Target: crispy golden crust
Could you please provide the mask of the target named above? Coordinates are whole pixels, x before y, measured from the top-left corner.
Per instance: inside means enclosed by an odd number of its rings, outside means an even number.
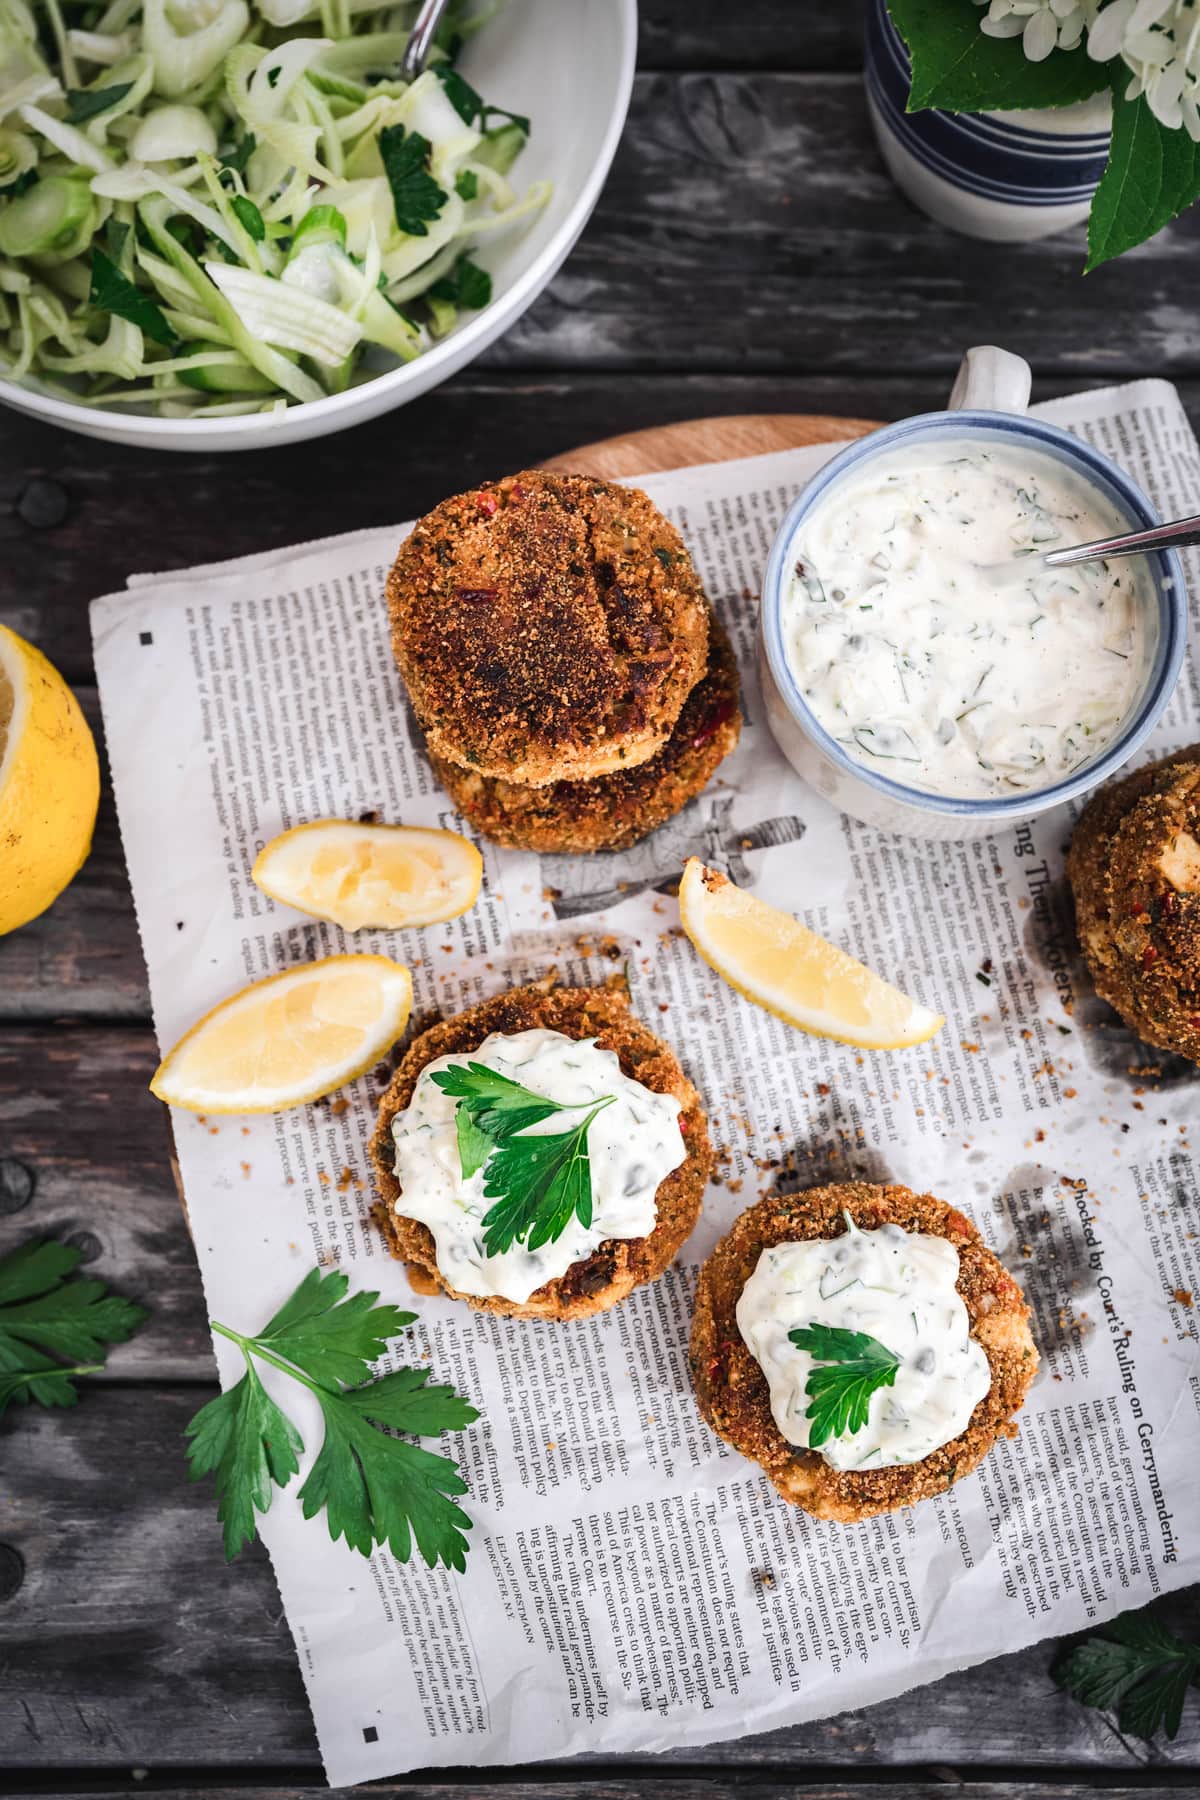
[[[1074,895],[1081,946],[1098,993],[1116,1008],[1130,1028],[1149,1044],[1200,1061],[1200,745],[1194,745],[1101,790],[1086,807],[1073,836],[1066,866]]]
[[[698,576],[680,536],[643,493],[582,476],[526,471],[445,501],[419,522],[401,548],[387,582],[394,653],[433,755],[482,774],[528,785],[593,778],[647,760],[664,745],[691,690],[702,677],[707,655],[708,613]]]
[[[725,629],[714,617],[710,622],[708,665],[703,679],[690,693],[670,738],[657,756],[632,768],[588,781],[571,781],[531,787],[484,777],[434,756],[433,767],[460,812],[484,835],[505,846],[550,854],[622,850],[633,845],[677,813],[704,788],[721,761],[735,747],[740,731],[739,684],[736,660]]]
[[[374,1213],[393,1255],[407,1263],[415,1286],[425,1292],[443,1291],[475,1308],[511,1316],[563,1320],[585,1317],[611,1308],[636,1286],[655,1280],[667,1268],[696,1224],[713,1159],[706,1118],[698,1094],[668,1047],[631,1015],[625,992],[606,988],[555,989],[537,985],[517,988],[433,1026],[412,1043],[383,1099],[370,1149],[381,1200]],[[655,1092],[673,1094],[681,1103],[680,1122],[688,1152],[685,1162],[658,1185],[656,1227],[646,1239],[608,1240],[522,1303],[463,1295],[447,1284],[437,1265],[434,1241],[427,1227],[393,1211],[402,1192],[395,1176],[392,1122],[408,1105],[421,1070],[439,1056],[474,1052],[492,1032],[509,1034],[536,1028],[554,1029],[574,1038],[595,1037],[601,1047],[615,1052],[624,1073]]]
[[[690,1345],[693,1379],[702,1413],[717,1432],[748,1458],[760,1464],[783,1497],[816,1516],[850,1522],[905,1506],[939,1492],[977,1466],[999,1437],[1016,1434],[1014,1420],[1039,1364],[1021,1291],[963,1214],[930,1195],[918,1195],[903,1187],[853,1183],[766,1199],[743,1213],[703,1266],[699,1280]],[[967,1308],[971,1332],[987,1355],[993,1383],[962,1434],[918,1463],[868,1471],[837,1471],[817,1453],[788,1444],[774,1423],[767,1380],[739,1333],[734,1309],[765,1247],[810,1238],[835,1238],[845,1231],[844,1211],[864,1230],[888,1223],[947,1238],[960,1253],[959,1293]]]

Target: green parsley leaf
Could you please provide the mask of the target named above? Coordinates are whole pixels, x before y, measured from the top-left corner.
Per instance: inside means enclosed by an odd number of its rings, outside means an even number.
[[[456,1134],[462,1176],[464,1180],[470,1179],[484,1164],[494,1148],[496,1141],[477,1125],[464,1104],[460,1103],[455,1112]]]
[[[1070,51],[1057,50],[1041,62],[1030,62],[1025,56],[1019,38],[995,39],[980,32],[980,11],[960,0],[888,0],[891,16],[912,58],[912,85],[907,110],[985,111],[1067,106],[1091,96],[1108,86],[1108,68],[1091,60],[1084,45]]]
[[[1188,1686],[1200,1679],[1200,1646],[1177,1638],[1146,1613],[1121,1615],[1105,1628],[1105,1636],[1091,1636],[1068,1653],[1053,1670],[1056,1683],[1084,1705],[1117,1712],[1118,1728],[1123,1732],[1148,1738],[1161,1728],[1171,1740],[1177,1736]]]
[[[272,1349],[288,1361],[299,1365],[315,1380],[328,1387],[357,1385],[368,1376],[372,1363],[384,1353],[389,1342],[415,1321],[417,1314],[388,1305],[378,1306],[379,1293],[366,1291],[346,1297],[350,1281],[342,1270],[314,1268],[259,1334],[250,1340],[256,1345]]]
[[[477,90],[454,68],[448,65],[436,65],[434,72],[441,81],[447,98],[464,122],[470,126],[481,116],[484,104]]]
[[[462,170],[455,178],[455,192],[465,201],[473,201],[478,195],[478,178],[474,170]]]
[[[244,177],[249,159],[258,145],[255,136],[252,132],[246,132],[238,141],[234,147],[221,155],[221,168],[231,170]]]
[[[410,1560],[414,1540],[424,1560],[431,1568],[439,1562],[461,1571],[465,1566],[469,1517],[448,1497],[468,1491],[452,1460],[380,1431],[371,1423],[376,1407],[388,1404],[373,1397],[377,1383],[340,1398],[318,1391],[325,1427],[324,1444],[298,1496],[306,1520],[324,1509],[331,1538],[344,1537],[350,1546],[366,1556],[376,1544],[388,1546],[401,1564]]]
[[[234,1386],[201,1408],[184,1429],[191,1448],[187,1452],[193,1482],[213,1473],[218,1503],[218,1519],[223,1525],[226,1560],[232,1560],[257,1534],[255,1512],[266,1513],[271,1503],[273,1485],[285,1486],[298,1471],[303,1442],[295,1426],[266,1392],[253,1365],[248,1359],[246,1372]]]
[[[1124,98],[1128,72],[1122,63],[1113,85],[1113,127],[1108,161],[1093,200],[1089,221],[1087,273],[1155,234],[1200,197],[1200,146],[1193,142],[1186,130],[1165,128],[1154,116],[1143,94],[1131,101]]]
[[[466,124],[473,125],[478,122],[481,130],[488,130],[492,118],[502,118],[517,126],[526,136],[530,136],[530,121],[527,117],[487,103],[456,69],[447,65],[437,65],[434,72],[442,82],[447,98]]]
[[[592,1194],[587,1132],[597,1113],[614,1100],[611,1096],[594,1105],[578,1127],[562,1133],[505,1137],[498,1145],[488,1163],[484,1179],[484,1197],[495,1202],[484,1216],[486,1256],[498,1255],[521,1241],[530,1252],[560,1237],[574,1215],[586,1229],[592,1222]]]
[[[187,1426],[188,1458],[193,1479],[214,1475],[227,1560],[257,1535],[257,1514],[269,1510],[275,1486],[286,1486],[297,1472],[304,1445],[294,1423],[264,1390],[255,1363],[262,1360],[310,1390],[320,1403],[325,1430],[322,1446],[299,1495],[306,1519],[324,1509],[329,1533],[367,1555],[375,1544],[388,1544],[401,1561],[407,1561],[414,1542],[427,1563],[463,1568],[469,1519],[447,1496],[467,1491],[452,1460],[386,1434],[394,1430],[421,1436],[462,1429],[479,1415],[449,1387],[430,1385],[427,1369],[402,1368],[359,1386],[389,1339],[412,1323],[416,1315],[379,1302],[377,1292],[347,1295],[348,1279],[340,1270],[323,1271],[313,1269],[258,1335],[248,1337],[214,1321],[213,1329],[240,1347],[247,1371],[237,1384],[201,1409]]]
[[[93,247],[89,301],[99,309],[114,314],[138,326],[147,337],[166,347],[172,347],[175,340],[161,307],[124,275],[101,249]]]
[[[110,1294],[105,1283],[95,1278],[69,1280],[82,1259],[78,1247],[53,1241],[30,1241],[0,1261],[0,1417],[9,1403],[66,1406],[76,1404],[75,1376],[97,1372],[103,1365],[108,1345],[129,1339],[147,1316],[145,1310],[120,1296]]]
[[[492,296],[492,280],[489,273],[471,262],[467,254],[463,253],[456,261],[450,274],[433,283],[427,291],[433,298],[447,301],[458,307],[478,310],[489,304]]]
[[[408,235],[428,236],[427,221],[437,219],[448,197],[429,173],[428,160],[431,145],[420,133],[408,132],[401,124],[383,128],[379,135],[379,146],[386,176],[391,190],[397,227]]]
[[[119,102],[131,89],[134,83],[125,83],[97,89],[66,89],[66,121],[73,124],[80,124],[108,110]]]
[[[871,1335],[816,1323],[812,1326],[793,1329],[787,1333],[791,1342],[809,1354],[815,1362],[835,1365],[810,1371],[805,1390],[810,1400],[806,1415],[810,1421],[809,1446],[815,1449],[832,1437],[851,1435],[867,1425],[870,1396],[879,1388],[892,1386],[901,1360]]]
[[[247,197],[242,195],[234,195],[231,202],[232,208],[243,227],[254,242],[261,242],[266,238],[266,228],[262,215],[257,205]]]
[[[478,1062],[472,1061],[432,1073],[430,1079],[443,1093],[460,1100],[460,1111],[466,1111],[480,1131],[496,1142],[518,1133],[564,1109],[560,1103],[536,1094],[519,1083]]]

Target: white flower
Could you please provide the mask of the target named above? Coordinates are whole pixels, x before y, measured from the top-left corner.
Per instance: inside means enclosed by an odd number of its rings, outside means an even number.
[[[1081,42],[1086,27],[1098,8],[1101,0],[990,0],[987,14],[981,22],[981,30],[987,35],[998,38],[1021,36],[1024,53],[1030,61],[1043,61],[1054,48],[1073,49]],[[989,0],[976,0],[976,4],[987,4]]]
[[[1143,95],[1153,116],[1168,129],[1185,128],[1192,139],[1200,144],[1200,0],[1081,0],[989,0],[975,0],[989,7],[979,26],[986,35],[998,38],[1021,37],[1024,55],[1033,62],[1043,61],[1055,49],[1073,49],[1085,39],[1088,57],[1104,64],[1120,57],[1132,73],[1125,97],[1131,100]]]

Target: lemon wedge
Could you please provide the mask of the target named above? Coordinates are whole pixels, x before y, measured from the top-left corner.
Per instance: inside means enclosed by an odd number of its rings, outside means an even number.
[[[79,706],[63,678],[39,650],[7,628],[0,625],[0,936],[41,914],[74,878],[90,849],[99,796],[99,766],[94,740]]]
[[[682,926],[700,956],[741,994],[797,1028],[867,1049],[899,1049],[925,1042],[945,1024],[944,1017],[918,1004],[839,948],[814,933],[790,915],[760,901],[693,857],[686,862],[679,892]]]
[[[412,985],[409,971],[384,955],[339,955],[291,968],[256,982],[218,1004],[190,1029],[162,1061],[150,1084],[152,1092],[170,1105],[204,1113],[276,1112],[319,1098],[354,1079],[381,1057],[402,1034],[411,1011]]]
[[[251,870],[254,881],[271,898],[352,931],[368,928],[399,929],[440,923],[462,914],[476,902],[484,866],[480,854],[467,839],[452,831],[329,819],[295,827],[267,843]]]

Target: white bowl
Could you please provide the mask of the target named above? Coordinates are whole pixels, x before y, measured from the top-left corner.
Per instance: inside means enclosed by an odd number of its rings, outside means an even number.
[[[381,374],[353,389],[277,413],[208,420],[171,420],[76,404],[0,379],[0,402],[91,437],[159,450],[198,451],[252,449],[322,436],[365,421],[416,398],[461,369],[506,330],[551,280],[581,232],[596,203],[618,143],[629,104],[636,55],[637,0],[512,0],[466,47],[462,71],[490,99],[531,118],[532,134],[511,175],[519,190],[541,178],[555,184],[550,202],[528,226],[517,225],[480,249],[476,259],[494,275],[494,300],[412,363]]]

